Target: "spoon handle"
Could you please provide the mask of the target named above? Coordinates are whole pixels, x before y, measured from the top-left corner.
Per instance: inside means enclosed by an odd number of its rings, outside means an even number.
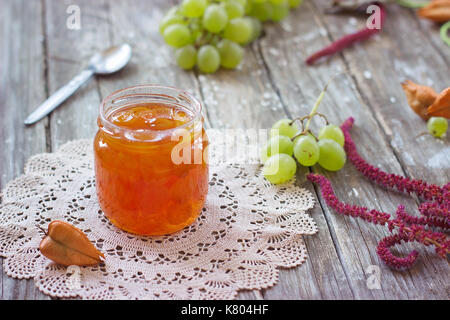
[[[91,69],[87,69],[83,71],[64,86],[59,89],[54,93],[34,111],[28,116],[24,122],[27,125],[33,124],[43,118],[55,109],[85,83],[95,72]]]

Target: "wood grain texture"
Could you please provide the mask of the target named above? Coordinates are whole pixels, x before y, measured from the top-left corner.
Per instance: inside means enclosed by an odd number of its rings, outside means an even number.
[[[384,33],[363,45],[358,45],[343,54],[344,62],[355,81],[355,85],[363,104],[368,106],[369,111],[380,129],[393,154],[392,162],[399,162],[400,171],[394,171],[384,168],[389,172],[399,173],[415,179],[423,179],[431,183],[443,185],[450,180],[450,159],[449,138],[443,141],[435,139],[429,135],[418,137],[421,133],[426,132],[426,124],[409,109],[404,94],[399,83],[407,79],[434,86],[439,91],[449,85],[450,66],[448,60],[450,49],[442,42],[431,45],[430,34],[434,35],[435,31],[431,28],[425,33],[418,31],[405,34],[398,30],[407,30],[418,23],[415,15],[408,14],[407,10],[398,6],[389,6]],[[448,298],[450,287],[448,279],[448,261],[438,258],[432,250],[417,244],[421,257],[416,267],[407,273],[392,273],[399,284],[398,288],[391,286],[391,281],[386,283],[390,291],[387,296],[403,293],[405,297],[415,299]],[[327,27],[331,40],[341,36],[342,32],[349,32],[347,22],[338,16],[323,16],[322,21]],[[410,213],[417,214],[417,202],[403,197],[396,198],[389,206],[382,206],[387,212],[394,213],[397,205],[405,203]],[[379,139],[372,139],[374,147],[373,153],[364,156],[375,165],[390,158],[381,156]],[[367,132],[362,138],[359,149],[367,149]],[[317,1],[318,9],[323,8],[327,1]],[[382,274],[387,276],[390,270],[383,265]],[[367,125],[365,121],[357,128]],[[446,56],[441,54],[447,52]]]
[[[29,112],[33,111],[46,96],[44,46],[43,23],[42,19],[43,13],[40,1],[13,1],[1,0],[0,5],[0,116],[1,121],[0,132],[0,189],[4,188],[6,183],[22,173],[25,161],[32,155],[46,150],[45,130],[46,122],[44,121],[34,126],[24,127],[23,122]],[[3,271],[3,259],[0,258],[0,285],[1,289],[0,294],[1,299],[49,299],[36,289],[32,280],[17,281],[7,276]]]
[[[346,29],[349,19],[325,23],[326,18],[311,2],[301,11],[293,13],[282,25],[267,29],[267,35],[261,42],[260,48],[270,72],[273,82],[285,102],[288,113],[295,117],[307,114],[319,92],[321,87],[336,73],[348,69],[345,50],[343,58],[338,55],[323,64],[308,68],[303,62],[308,55],[327,44],[328,25],[333,25],[342,35],[354,31]],[[352,219],[338,217],[326,207],[321,196],[319,196],[340,259],[344,267],[346,277],[350,284],[354,298],[369,298],[382,299],[403,298],[448,297],[448,284],[444,281],[447,262],[437,258],[428,252],[423,255],[424,264],[413,269],[414,275],[409,274],[393,273],[378,258],[375,252],[377,241],[387,235],[386,231]],[[353,69],[345,76],[341,76],[331,84],[320,110],[329,116],[332,122],[339,124],[349,116],[355,116],[357,123],[354,135],[363,156],[387,171],[404,174],[403,168],[404,164],[390,145],[385,132],[386,128],[382,127],[374,116],[373,106],[361,92],[358,79],[369,78],[367,69],[359,70],[359,77],[352,74]],[[317,167],[312,170],[326,175],[337,189],[337,195],[342,199],[356,204],[394,213],[397,205],[403,203],[412,211],[417,209],[415,200],[378,188],[362,178],[351,166],[347,165],[345,169],[335,174],[327,173]],[[366,283],[366,271],[371,264],[381,267],[382,290],[368,290]],[[279,287],[267,292],[267,296],[273,298],[283,298],[291,292],[292,284],[295,280],[280,282]],[[417,290],[422,278],[428,279],[434,277],[433,282],[438,284],[433,290]],[[380,77],[383,86],[375,92],[384,92],[393,87],[387,76]],[[354,53],[350,61],[367,61],[366,55]],[[428,269],[430,265],[441,270],[438,275]],[[302,32],[298,31],[299,26],[296,21],[304,21],[307,28],[302,24]],[[375,66],[383,64],[379,60],[371,69],[378,70]],[[435,144],[430,147],[436,149],[440,146]],[[296,282],[301,283],[302,278],[298,277]],[[373,92],[373,88],[366,88],[367,91]],[[420,285],[424,289],[429,283]],[[410,145],[408,150],[417,149]],[[411,114],[411,121],[416,116]],[[370,46],[364,43],[361,47]],[[411,131],[405,134],[412,136]],[[397,118],[403,119],[398,113]],[[407,48],[405,43],[401,48]],[[305,77],[311,81],[305,82]],[[314,253],[321,252],[315,249]]]
[[[436,26],[417,18],[412,11],[393,5],[388,7],[387,24],[382,34],[365,43],[359,44],[314,67],[307,67],[303,61],[310,54],[328,44],[333,40],[364,25],[365,16],[351,20],[349,15],[324,15],[323,10],[328,1],[307,1],[280,24],[266,24],[264,36],[246,49],[244,62],[234,71],[221,70],[212,76],[179,70],[175,63],[172,51],[163,41],[158,32],[158,22],[169,8],[179,1],[111,0],[90,1],[86,0],[0,0],[0,69],[0,117],[0,144],[1,187],[21,173],[24,162],[30,155],[47,150],[53,151],[68,140],[92,137],[97,129],[96,120],[99,104],[103,97],[118,89],[134,85],[154,83],[187,89],[202,100],[207,127],[222,129],[236,128],[269,128],[277,119],[304,115],[308,113],[325,83],[337,72],[348,71],[331,84],[319,110],[337,125],[351,115],[357,120],[352,135],[363,157],[384,170],[440,184],[450,181],[450,153],[449,140],[439,141],[428,136],[417,138],[418,134],[426,130],[425,124],[409,110],[399,82],[408,79],[430,85],[439,90],[448,86],[450,49],[440,42]],[[393,213],[399,203],[404,204],[409,211],[416,212],[418,200],[374,185],[360,175],[349,163],[339,173],[328,173],[317,167],[300,169],[297,175],[298,184],[314,193],[317,205],[310,212],[319,227],[318,234],[304,238],[308,251],[308,259],[301,267],[280,270],[278,284],[265,290],[239,292],[238,299],[449,299],[448,261],[438,259],[431,250],[417,244],[421,257],[414,269],[403,273],[392,271],[381,262],[375,252],[376,243],[389,233],[385,230],[351,218],[339,216],[327,207],[317,187],[306,180],[306,174],[311,171],[323,174],[330,179],[339,198],[347,202]],[[26,115],[49,95],[80,72],[95,51],[128,41],[134,50],[132,60],[125,69],[111,76],[94,78],[48,117],[34,126],[25,129],[21,124]],[[0,284],[2,289],[0,299],[49,299],[36,290],[31,280],[15,280],[7,277],[1,269]],[[67,7],[74,4],[81,8],[81,30],[71,30],[66,27]],[[381,273],[381,290],[368,290],[369,266],[379,266]],[[409,245],[398,249],[403,254],[413,247]],[[321,125],[320,121],[313,121],[313,129]]]
[[[111,44],[109,36],[108,6],[105,1],[91,1],[87,0],[67,1],[60,1],[46,0],[46,25],[49,93],[52,93],[68,82],[86,67],[90,57],[97,52],[108,48]],[[94,76],[88,83],[83,86],[71,97],[57,109],[49,115],[49,137],[51,149],[55,150],[62,144],[73,139],[88,138],[93,137],[97,129],[96,121],[101,100],[98,89],[98,79]],[[69,15],[65,12],[69,5],[76,5],[80,8],[81,18],[81,30],[67,28],[66,23]]]

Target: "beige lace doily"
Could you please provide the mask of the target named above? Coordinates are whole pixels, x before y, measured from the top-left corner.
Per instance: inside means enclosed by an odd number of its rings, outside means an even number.
[[[302,236],[316,233],[317,229],[313,219],[304,211],[313,207],[314,201],[309,191],[295,186],[293,182],[282,186],[273,186],[260,175],[260,166],[256,164],[210,164],[210,187],[205,208],[195,223],[172,235],[155,237],[142,237],[129,234],[118,229],[104,217],[97,202],[93,169],[92,140],[79,140],[65,144],[55,153],[40,154],[33,157],[26,163],[24,175],[9,183],[4,190],[0,214],[0,255],[4,257],[4,269],[8,275],[17,278],[33,278],[37,287],[46,294],[56,297],[80,297],[86,299],[232,299],[240,289],[258,289],[270,287],[277,281],[278,267],[293,267],[302,264],[306,260],[307,252]],[[46,228],[49,222],[56,219],[70,222],[85,232],[89,238],[106,256],[105,263],[91,267],[64,267],[55,264],[40,254],[38,247],[43,234],[37,226]]]

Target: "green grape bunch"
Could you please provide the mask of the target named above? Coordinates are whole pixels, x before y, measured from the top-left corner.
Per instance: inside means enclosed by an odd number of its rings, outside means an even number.
[[[179,5],[171,8],[160,21],[159,30],[165,42],[175,49],[174,55],[177,64],[181,69],[190,70],[196,67],[201,73],[214,73],[221,67],[227,69],[235,69],[242,61],[244,54],[244,46],[249,44],[261,35],[263,28],[262,23],[268,21],[278,22],[284,19],[289,14],[290,10],[299,6],[303,0],[183,0]]]
[[[266,179],[272,183],[277,184],[284,183],[292,179],[296,172],[296,160],[300,166],[309,167],[319,164],[323,168],[328,171],[338,171],[342,169],[346,162],[346,153],[343,147],[345,141],[343,132],[337,125],[329,124],[327,119],[327,125],[321,128],[317,137],[308,129],[300,130],[296,123],[299,119],[303,125],[303,121],[319,115],[325,117],[317,113],[313,113],[308,116],[292,120],[290,119],[282,119],[276,122],[272,127],[270,131],[270,138],[266,144],[261,150],[260,155],[261,163],[264,164],[262,172]]]
[[[328,83],[323,89],[309,115],[293,119],[281,119],[274,123],[270,131],[270,138],[266,144],[260,151],[260,158],[263,165],[262,173],[267,180],[274,184],[280,184],[285,183],[293,178],[297,170],[297,162],[300,166],[307,167],[311,167],[317,164],[324,169],[328,171],[338,171],[342,169],[346,163],[347,157],[344,147],[345,141],[344,133],[340,127],[329,123],[327,118],[322,114],[316,112],[324,96],[328,86]],[[316,136],[309,128],[312,118],[319,116],[326,120],[326,125],[321,128]],[[435,123],[431,124],[437,134],[444,134],[447,128],[440,120],[435,120]],[[298,121],[301,125],[301,130],[297,124]],[[307,121],[305,126],[304,121]]]

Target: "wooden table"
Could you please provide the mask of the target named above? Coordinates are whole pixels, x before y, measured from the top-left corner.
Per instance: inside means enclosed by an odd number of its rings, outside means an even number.
[[[93,137],[97,129],[96,120],[99,104],[103,97],[117,89],[137,84],[156,83],[189,89],[204,102],[207,125],[216,128],[269,128],[277,119],[306,115],[324,85],[336,72],[349,71],[331,84],[320,109],[332,122],[339,124],[349,116],[354,116],[356,120],[353,136],[363,157],[385,170],[442,185],[450,180],[450,138],[440,141],[428,135],[417,137],[427,129],[425,123],[409,109],[400,82],[409,79],[441,90],[450,84],[450,48],[439,39],[438,26],[418,19],[413,11],[390,4],[384,33],[365,43],[358,45],[315,67],[307,67],[303,61],[310,54],[343,35],[362,27],[366,23],[365,15],[355,18],[350,15],[326,15],[322,13],[328,1],[307,1],[281,24],[267,24],[264,36],[246,49],[245,60],[236,71],[221,71],[211,76],[178,70],[171,52],[158,33],[158,20],[175,1],[157,0],[0,0],[0,141],[1,187],[23,172],[24,162],[33,154],[53,151],[68,140]],[[278,283],[268,290],[241,292],[237,298],[292,299],[449,299],[449,261],[437,257],[432,250],[416,244],[421,255],[416,267],[406,272],[392,271],[381,262],[375,251],[377,242],[387,234],[387,230],[355,219],[339,216],[327,207],[317,187],[306,180],[307,169],[301,169],[297,176],[300,185],[312,191],[316,198],[316,207],[310,211],[320,229],[317,235],[305,237],[309,256],[307,262],[299,268],[281,270]],[[25,127],[23,121],[46,97],[68,81],[82,69],[91,55],[98,50],[124,42],[131,43],[134,53],[131,64],[114,76],[97,78],[91,81],[62,106],[36,125]],[[347,202],[393,213],[401,202],[412,212],[417,212],[418,200],[374,185],[360,175],[350,163],[338,173],[328,173],[315,166],[312,170],[330,177],[339,198]],[[38,291],[31,280],[16,280],[8,277],[0,267],[0,299],[50,299]],[[71,30],[66,27],[68,5],[78,5],[81,10],[81,30]],[[381,289],[368,289],[367,280],[379,266]],[[398,250],[403,253],[413,247],[407,244]]]

